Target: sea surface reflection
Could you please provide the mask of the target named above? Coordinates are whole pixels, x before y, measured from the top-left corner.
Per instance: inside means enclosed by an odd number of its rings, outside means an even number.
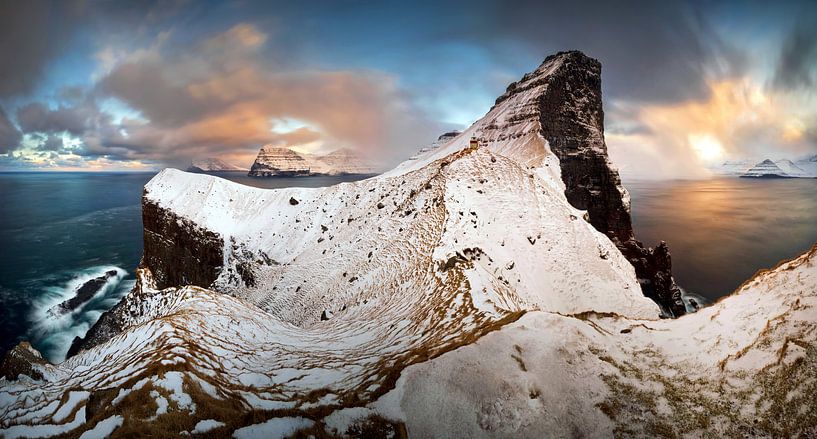
[[[683,181],[624,181],[625,185],[631,193],[634,226],[637,238],[652,247],[660,240],[667,241],[671,250],[676,281],[685,289],[712,301],[730,293],[759,269],[772,267],[782,260],[794,257],[808,249],[817,241],[817,179],[763,179],[720,178],[707,180]]]

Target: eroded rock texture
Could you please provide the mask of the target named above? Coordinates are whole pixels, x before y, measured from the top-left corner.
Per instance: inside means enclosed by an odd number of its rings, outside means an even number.
[[[538,100],[538,113],[542,136],[548,141],[552,151],[559,157],[566,198],[574,207],[588,211],[590,223],[612,240],[633,265],[645,295],[658,303],[666,314],[677,317],[686,313],[680,290],[672,278],[670,253],[664,241],[654,249],[647,248],[635,239],[630,213],[629,196],[622,186],[618,172],[610,163],[604,138],[604,119],[601,90],[601,63],[577,51],[554,54],[544,61],[543,66],[560,61],[562,65],[547,75],[540,75],[541,68],[527,75],[517,82],[510,84],[505,93],[497,99],[496,106],[514,95],[545,84]]]

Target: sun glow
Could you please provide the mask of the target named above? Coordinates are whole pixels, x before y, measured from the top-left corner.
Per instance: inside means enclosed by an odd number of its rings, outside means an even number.
[[[720,141],[712,135],[708,134],[691,134],[688,138],[688,142],[699,159],[706,162],[713,162],[723,157],[724,153],[724,148]]]

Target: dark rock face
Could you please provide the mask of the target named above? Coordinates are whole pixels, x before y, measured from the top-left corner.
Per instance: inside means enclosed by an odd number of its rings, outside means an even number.
[[[42,357],[29,343],[24,341],[20,343],[6,353],[0,364],[0,376],[4,377],[8,380],[16,380],[20,374],[26,375],[34,379],[43,379],[41,372],[34,366],[48,363]]]
[[[152,271],[157,288],[162,289],[168,287],[194,285],[206,288],[210,286],[217,277],[223,263],[223,240],[220,235],[200,227],[188,220],[180,217],[143,198],[142,209],[144,236],[144,251],[141,266],[148,267]]]
[[[497,104],[516,93],[543,83],[547,84],[547,90],[539,96],[539,118],[543,136],[549,143],[551,150],[558,156],[567,200],[578,209],[587,210],[590,224],[609,237],[633,265],[645,295],[659,304],[666,314],[677,317],[686,313],[680,290],[672,278],[670,253],[664,242],[654,249],[645,248],[634,236],[628,196],[622,186],[618,172],[609,162],[604,136],[601,88],[601,63],[577,51],[571,51],[549,56],[543,63],[561,62],[561,66],[548,75],[531,82],[527,75],[518,83],[511,84],[506,93],[497,100]],[[522,89],[516,84],[527,83]]]
[[[56,316],[68,313],[73,311],[83,304],[89,301],[100,289],[104,287],[108,280],[116,276],[117,274],[116,270],[106,271],[105,275],[89,280],[77,289],[75,296],[57,305],[48,311],[49,315]]]

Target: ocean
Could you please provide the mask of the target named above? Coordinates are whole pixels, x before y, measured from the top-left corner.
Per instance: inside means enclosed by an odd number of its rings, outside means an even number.
[[[725,177],[705,180],[651,181],[625,181],[624,185],[631,192],[633,221],[636,238],[653,247],[661,240],[667,241],[672,256],[673,274],[677,282],[685,291],[710,303],[729,294],[759,270],[774,267],[778,262],[795,257],[812,247],[817,241],[817,179],[753,179]]]
[[[83,335],[102,313],[116,303],[134,285],[134,272],[142,253],[140,200],[143,185],[152,177],[152,173],[42,173],[0,173],[0,323],[0,349],[7,350],[21,340],[28,340],[51,361],[62,361],[74,337]],[[817,180],[748,180],[735,178],[697,181],[628,181],[624,183],[631,192],[635,228],[638,239],[651,246],[662,240],[669,242],[677,282],[688,292],[709,303],[729,293],[757,270],[775,265],[779,260],[796,256],[817,241]],[[77,286],[110,270],[118,271],[101,292],[75,312],[56,318],[46,314],[51,307],[73,296]],[[317,187],[355,180],[360,177],[305,177],[266,179],[251,178],[241,173],[220,173],[221,177],[252,186],[270,188],[294,186]]]

